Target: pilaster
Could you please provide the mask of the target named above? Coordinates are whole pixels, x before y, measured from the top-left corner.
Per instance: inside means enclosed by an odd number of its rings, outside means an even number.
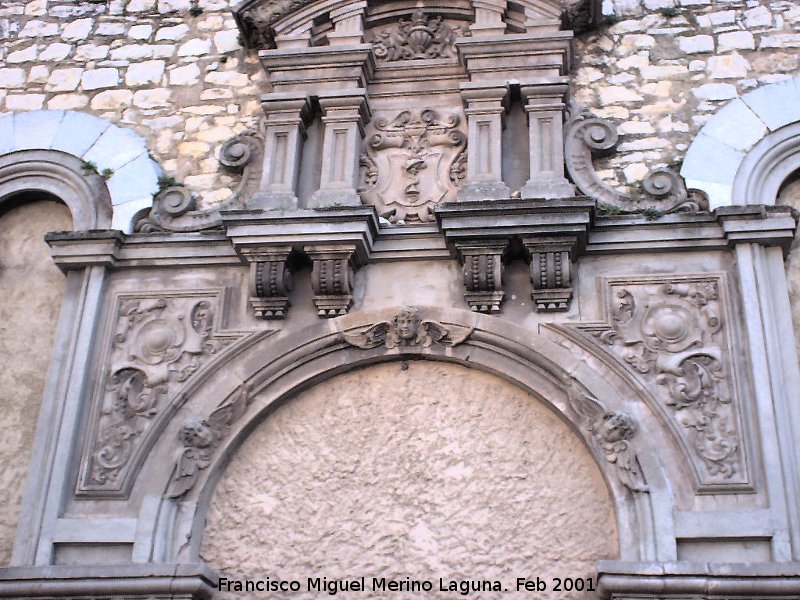
[[[362,91],[323,94],[318,99],[322,112],[322,120],[325,125],[323,147],[323,160],[320,175],[320,189],[313,194],[309,202],[309,208],[317,208],[329,206],[361,206],[361,201],[357,191],[361,147],[364,136],[364,127],[370,117],[366,94]]]
[[[277,209],[297,208],[296,190],[302,153],[302,145],[305,138],[305,123],[310,112],[309,99],[304,95],[291,95],[276,93],[267,95],[262,98],[262,106],[266,116],[265,123],[266,134],[262,176],[258,192],[249,200],[249,205],[254,208]]]
[[[537,85],[522,85],[521,92],[525,103],[524,107],[528,117],[530,174],[527,182],[521,190],[522,197],[546,198],[556,198],[571,197],[575,195],[575,186],[568,181],[564,174],[564,151],[563,116],[566,105],[565,101],[568,91],[568,85],[564,77],[564,83]]]
[[[487,85],[466,83],[460,87],[468,122],[468,138],[470,142],[467,148],[467,181],[458,193],[459,201],[471,201],[493,199],[501,199],[510,197],[510,190],[502,180],[501,166],[502,162],[502,132],[504,125],[504,115],[507,107],[508,85]]]

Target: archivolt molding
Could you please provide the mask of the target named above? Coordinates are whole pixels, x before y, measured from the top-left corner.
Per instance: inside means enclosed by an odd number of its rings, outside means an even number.
[[[162,522],[153,542],[170,548],[166,560],[194,560],[198,557],[206,510],[216,484],[230,458],[247,435],[270,411],[299,391],[345,371],[381,362],[414,359],[442,360],[485,371],[513,382],[550,406],[579,434],[601,469],[615,503],[620,526],[622,554],[632,560],[672,555],[656,537],[653,511],[673,503],[659,457],[664,452],[662,435],[637,435],[639,418],[653,422],[634,388],[622,394],[584,361],[554,343],[494,318],[461,310],[426,307],[399,307],[393,310],[352,314],[328,321],[284,337],[279,335],[258,343],[236,357],[215,362],[215,371],[221,375],[208,378],[164,426],[137,479],[133,495],[162,495]],[[650,477],[659,484],[651,490]]]
[[[59,198],[69,209],[72,217],[73,227],[76,231],[107,228],[112,224],[112,206],[108,190],[100,176],[85,177],[81,172],[81,162],[76,158],[60,151],[46,150],[20,150],[0,157],[0,204],[20,193],[32,191],[48,193]]]
[[[97,179],[90,187],[86,202],[109,203],[109,207],[99,206],[94,212],[84,208],[78,215],[72,210],[75,230],[106,228],[110,227],[130,233],[134,215],[152,204],[152,194],[158,191],[158,178],[162,173],[160,167],[149,156],[145,140],[133,131],[119,127],[101,118],[75,111],[55,111],[41,110],[0,116],[0,165],[12,165],[31,156],[28,152],[36,150],[51,151],[48,159],[41,155],[42,162],[60,164],[78,174],[83,174],[82,165],[88,162],[95,164],[99,172],[106,170],[112,174],[104,181],[98,175],[89,175],[86,179]],[[51,191],[71,207],[64,195],[71,191],[59,188],[54,182],[46,191]],[[42,187],[24,187],[36,182],[20,180],[12,191],[23,191]],[[64,181],[65,177],[50,177],[57,181]],[[53,167],[48,167],[51,173],[59,172]],[[0,190],[0,199],[5,195]],[[80,187],[73,183],[70,187]]]
[[[779,188],[788,175],[800,167],[800,77],[758,88],[732,101],[713,115],[700,131],[687,152],[681,170],[687,186],[699,189],[708,194],[711,209],[729,205],[762,204],[775,204]]]

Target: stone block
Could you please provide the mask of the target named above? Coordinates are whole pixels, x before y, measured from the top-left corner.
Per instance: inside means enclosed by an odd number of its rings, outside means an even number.
[[[748,72],[751,68],[750,63],[737,53],[731,55],[715,56],[708,58],[706,70],[712,79],[723,79],[728,78],[741,79],[747,77]]]
[[[90,18],[83,18],[69,23],[64,26],[61,36],[63,40],[72,41],[77,41],[86,39],[89,35],[93,27],[94,21]]]
[[[115,205],[128,202],[140,200],[142,190],[152,194],[158,190],[158,178],[162,173],[157,164],[145,154],[140,155],[116,170],[106,183]]]
[[[85,154],[103,132],[111,126],[110,122],[104,120],[82,112],[66,112],[60,126],[59,131],[54,138],[51,148],[55,150],[59,150],[79,157]],[[125,90],[114,90],[118,92],[128,92]]]
[[[104,88],[109,88],[117,86],[119,82],[119,73],[117,69],[113,68],[100,68],[102,69],[89,70],[85,71],[81,79],[81,87],[85,90],[92,90]]]
[[[5,101],[6,109],[12,111],[34,111],[42,109],[45,98],[45,94],[22,94],[20,95],[7,95]]]
[[[87,106],[89,102],[89,97],[82,94],[61,94],[51,97],[47,102],[47,106],[48,110],[78,110]]]
[[[12,64],[36,61],[38,46],[35,44],[24,49],[15,51],[9,53],[6,59],[6,62]]]
[[[0,68],[0,88],[11,88],[24,87],[26,79],[25,70],[21,68]]]
[[[41,84],[45,83],[49,77],[50,71],[47,66],[41,65],[34,65],[30,70],[28,76],[28,84]]]
[[[789,80],[784,82],[776,83],[767,88],[760,88],[747,93],[742,99],[753,112],[757,116],[773,131],[791,123],[800,121],[800,89],[795,80]]]
[[[57,69],[53,70],[48,79],[45,88],[48,91],[73,91],[77,88],[84,70],[80,68],[67,68],[63,69]]]
[[[620,102],[633,102],[640,101],[644,98],[634,91],[626,87],[618,86],[598,87],[598,92],[601,104],[605,105]]]
[[[14,148],[19,150],[26,149],[45,149],[50,148],[59,129],[65,112],[22,108],[21,110],[31,110],[35,111],[16,115],[14,119]]]
[[[235,51],[241,49],[239,41],[240,32],[235,29],[231,30],[217,32],[214,36],[214,42],[217,52],[224,53]]]
[[[705,84],[693,89],[692,92],[695,97],[705,100],[726,100],[734,98],[738,96],[738,94],[735,86],[727,83],[716,83],[712,84]]]
[[[751,148],[767,134],[767,128],[765,124],[750,108],[742,99],[737,98],[719,110],[712,119],[708,121],[702,130],[704,134],[716,139],[738,150],[747,151]]]
[[[100,60],[104,59],[108,56],[110,47],[106,45],[84,44],[77,47],[75,54],[75,61],[81,61]]]
[[[152,45],[126,45],[112,50],[110,56],[112,60],[139,60],[145,58],[153,58],[156,47]]]
[[[55,23],[49,23],[38,20],[33,20],[28,22],[18,34],[18,38],[39,38],[55,36],[59,34],[59,26]]]
[[[688,73],[688,67],[683,65],[668,65],[664,66],[653,66],[643,67],[639,70],[644,80],[657,80],[659,81],[672,78],[684,78]]]
[[[176,41],[182,39],[189,31],[189,27],[185,23],[171,27],[161,27],[156,33],[155,40],[158,41],[165,40]]]
[[[768,48],[795,48],[800,47],[800,33],[780,33],[778,34],[761,36],[759,45],[759,49]]]
[[[211,40],[195,38],[185,43],[178,48],[177,55],[182,57],[189,56],[200,56],[208,54],[211,48]]]
[[[721,33],[718,37],[718,51],[723,52],[740,49],[751,50],[755,48],[755,43],[753,34],[748,31],[734,31],[736,32]]]
[[[127,34],[129,38],[140,40],[145,40],[149,39],[153,32],[153,28],[152,25],[146,24],[140,24],[142,25],[137,25],[130,28]]]
[[[140,108],[152,108],[169,106],[171,93],[169,89],[159,88],[160,89],[146,90],[141,90],[136,92],[133,97],[133,104]]]
[[[147,155],[147,148],[143,139],[131,130],[114,126],[106,129],[97,139],[90,149],[84,154],[83,158],[105,168],[116,170],[132,161],[140,155]]]
[[[72,45],[61,43],[53,43],[46,47],[40,54],[38,60],[41,61],[60,61],[65,59],[69,54],[72,49]]]
[[[743,15],[746,26],[749,28],[772,27],[773,23],[773,17],[771,12],[764,6],[758,6],[758,7],[745,11]]]
[[[247,86],[249,82],[249,78],[246,74],[230,71],[225,72],[212,72],[207,74],[204,79],[208,83],[215,85],[227,85],[237,87]]]
[[[130,65],[126,73],[125,80],[127,86],[133,87],[154,84],[160,84],[165,68],[165,62],[162,60],[152,60],[139,63],[135,63]]]
[[[92,100],[90,105],[93,110],[117,110],[129,106],[133,98],[133,93],[129,90],[110,90],[98,93]]]
[[[695,36],[678,37],[678,43],[680,48],[683,52],[688,54],[701,53],[709,53],[714,52],[714,41],[712,36],[708,35],[699,35]]]
[[[199,82],[199,78],[201,73],[199,68],[195,63],[181,67],[179,67],[169,71],[169,85],[191,85]]]

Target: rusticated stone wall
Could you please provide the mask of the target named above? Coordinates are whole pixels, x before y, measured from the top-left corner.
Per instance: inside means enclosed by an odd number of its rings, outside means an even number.
[[[27,204],[0,213],[0,332],[0,354],[3,366],[0,370],[0,405],[2,412],[0,423],[0,550],[0,566],[8,564],[13,548],[17,517],[20,510],[35,429],[64,290],[65,278],[52,262],[48,248],[43,239],[45,232],[72,228],[68,209],[59,203],[43,201]]]
[[[648,170],[660,166],[679,167],[689,145],[710,116],[732,99],[756,87],[796,76],[800,65],[800,6],[793,1],[665,0],[608,0],[604,3],[605,23],[601,30],[578,38],[575,49],[576,67],[573,76],[574,98],[595,115],[610,118],[620,123],[621,142],[616,156],[597,163],[602,175],[608,182],[638,190],[642,179]]]
[[[228,465],[213,498],[201,554],[226,577],[298,579],[305,586],[307,577],[373,577],[429,579],[438,590],[438,579],[499,579],[513,591],[516,577],[588,577],[594,572],[596,559],[617,557],[617,536],[613,508],[599,470],[579,438],[548,409],[524,391],[493,376],[449,364],[415,361],[389,363],[344,374],[304,392],[277,410],[252,432]],[[298,598],[320,597],[314,594],[298,594]],[[436,592],[432,597],[454,597]]]

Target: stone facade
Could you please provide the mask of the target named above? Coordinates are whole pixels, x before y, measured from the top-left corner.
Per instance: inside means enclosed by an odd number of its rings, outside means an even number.
[[[11,294],[12,340],[31,340],[7,373],[13,409],[1,427],[18,464],[1,472],[8,495],[0,525],[0,597],[218,597],[217,577],[339,577],[500,578],[508,588],[532,573],[593,579],[599,598],[782,598],[800,595],[798,359],[791,321],[800,333],[797,215],[800,162],[800,10],[791,2],[707,0],[673,1],[455,0],[451,3],[247,0],[234,6],[212,0],[109,0],[105,2],[7,1],[0,11],[0,209],[41,193],[68,206],[73,229],[46,237],[66,281],[52,269],[24,303]],[[61,323],[26,335],[35,307],[46,303],[51,322],[64,289]],[[41,218],[35,233],[2,233],[7,246],[70,225]],[[17,226],[15,211],[2,215],[2,226]],[[31,447],[15,440],[36,429]]]

